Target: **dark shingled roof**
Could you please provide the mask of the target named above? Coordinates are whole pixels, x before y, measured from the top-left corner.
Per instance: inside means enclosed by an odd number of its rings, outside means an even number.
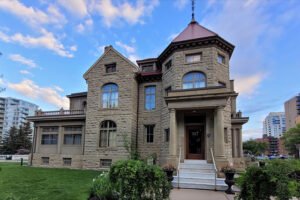
[[[172,43],[196,39],[209,37],[216,36],[217,36],[217,34],[213,32],[198,24],[198,22],[194,21],[192,21],[175,39],[173,39]]]

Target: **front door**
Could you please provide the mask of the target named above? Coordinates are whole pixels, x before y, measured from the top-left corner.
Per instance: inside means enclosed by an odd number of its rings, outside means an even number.
[[[204,140],[204,126],[187,126],[186,129],[186,155],[187,159],[202,159],[206,158],[204,156],[205,143]]]

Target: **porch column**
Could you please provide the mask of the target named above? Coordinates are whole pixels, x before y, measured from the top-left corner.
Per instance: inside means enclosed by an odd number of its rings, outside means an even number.
[[[225,151],[224,132],[224,126],[223,107],[217,107],[216,111],[215,109],[214,126],[214,150],[216,159],[225,159]]]
[[[169,152],[170,156],[176,156],[177,154],[177,132],[176,115],[176,110],[174,109],[170,109],[170,137],[169,148]]]
[[[237,129],[233,128],[232,129],[232,157],[234,158],[238,157],[238,149],[239,147],[238,143],[237,132],[235,130]]]
[[[238,149],[238,157],[243,157],[243,147],[242,138],[242,134],[241,129],[236,129],[237,136],[238,140],[237,139],[238,145],[239,148]]]

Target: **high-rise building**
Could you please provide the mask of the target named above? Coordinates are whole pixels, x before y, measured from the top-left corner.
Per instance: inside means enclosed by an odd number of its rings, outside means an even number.
[[[2,141],[6,136],[7,138],[9,130],[12,126],[18,127],[26,122],[27,122],[26,117],[32,115],[34,115],[35,112],[38,108],[38,106],[32,103],[22,100],[9,97],[5,98],[0,98],[0,129],[1,131],[1,116],[4,116],[2,117],[3,121],[3,124],[1,133],[2,137]],[[1,115],[2,111],[3,115]]]
[[[300,94],[297,96],[296,96],[285,102],[285,110],[286,120],[287,130],[296,126],[297,123],[300,123]]]
[[[2,141],[2,137],[4,122],[4,116],[5,102],[5,98],[0,97],[0,142]]]
[[[280,138],[286,130],[286,122],[285,113],[283,112],[271,112],[265,119],[263,123],[263,134],[265,134],[265,135],[277,138]]]

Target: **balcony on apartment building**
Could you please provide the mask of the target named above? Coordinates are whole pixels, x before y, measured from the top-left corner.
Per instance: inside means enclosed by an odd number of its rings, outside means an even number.
[[[59,109],[61,110],[53,111],[46,111],[38,110],[36,111],[34,116],[29,116],[28,115],[27,120],[32,121],[47,121],[66,120],[84,120],[85,118],[85,110],[69,110]]]

